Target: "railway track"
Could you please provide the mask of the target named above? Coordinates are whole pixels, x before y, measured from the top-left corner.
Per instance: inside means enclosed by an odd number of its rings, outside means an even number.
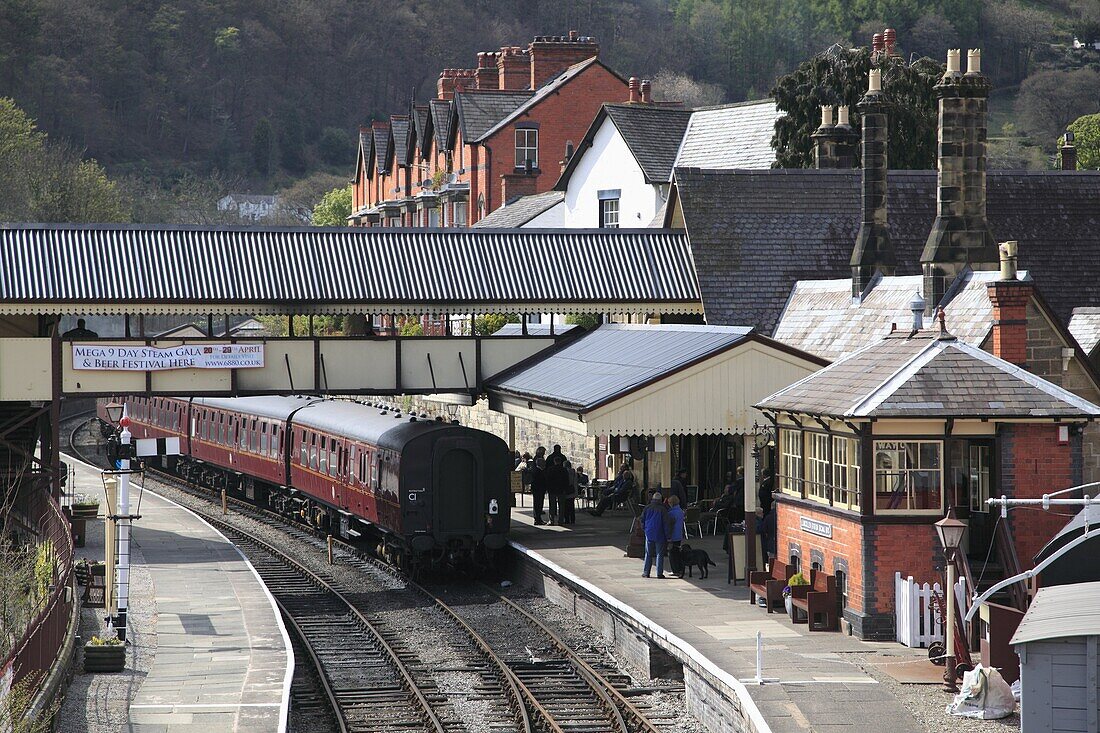
[[[470,695],[482,702],[484,730],[563,733],[659,733],[646,710],[628,700],[629,678],[584,658],[539,619],[488,585],[467,583],[458,588],[425,588],[358,548],[335,541],[339,564],[354,569],[367,581],[388,575],[408,597],[403,603],[428,602],[449,624],[435,624],[440,647],[460,648],[463,663],[453,670],[476,675],[478,681]],[[327,696],[342,731],[405,730],[453,731],[469,729],[434,683],[431,666],[423,663],[402,641],[403,630],[377,618],[369,604],[369,590],[359,586],[352,591],[326,573],[318,573],[292,557],[254,533],[223,520],[215,496],[172,475],[158,472],[155,480],[201,501],[204,506],[191,506],[245,552],[276,598],[315,668],[320,690],[301,694],[310,705]],[[311,530],[246,502],[232,500],[239,514],[320,553],[327,553],[327,544]]]

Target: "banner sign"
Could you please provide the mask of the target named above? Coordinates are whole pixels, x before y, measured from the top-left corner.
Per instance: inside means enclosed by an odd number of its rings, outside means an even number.
[[[802,531],[812,534],[827,538],[832,538],[832,525],[827,523],[816,520],[808,517],[802,516],[800,519],[800,527]]]
[[[170,347],[138,346],[126,346],[73,343],[72,348],[73,368],[77,370],[122,371],[154,371],[180,369],[219,369],[262,368],[264,364],[264,344],[217,344],[211,345],[195,344]]]

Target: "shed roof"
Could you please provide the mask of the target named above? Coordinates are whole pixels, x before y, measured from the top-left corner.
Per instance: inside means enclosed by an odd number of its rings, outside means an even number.
[[[707,320],[711,323],[752,324],[771,334],[794,284],[800,280],[851,277],[850,257],[861,221],[860,170],[707,170],[677,167],[677,191],[698,272]],[[988,171],[988,220],[996,238],[1019,240],[1019,262],[1041,286],[1048,284],[1047,301],[1064,326],[1076,306],[1100,306],[1100,275],[1094,253],[1100,250],[1100,172],[1022,171]],[[890,171],[888,178],[888,210],[890,233],[900,274],[920,274],[920,256],[936,215],[936,171]]]
[[[524,90],[472,90],[461,92],[455,95],[455,104],[460,132],[464,141],[477,140],[497,123],[506,117],[533,96],[533,92]]]
[[[776,120],[782,115],[774,100],[766,99],[698,109],[693,112],[675,161],[675,167],[754,169],[770,169],[777,159],[772,144]]]
[[[535,398],[548,403],[585,412],[707,356],[741,342],[753,331],[749,328],[679,325],[647,325],[605,324],[526,366],[493,380],[488,386],[493,391]]]
[[[1100,416],[1099,407],[1010,363],[955,338],[928,331],[912,334],[898,332],[839,360],[824,369],[764,399],[757,406],[764,410],[850,418],[936,418],[959,417],[986,418],[1091,418]]]
[[[564,202],[565,192],[553,190],[547,192],[520,197],[511,203],[496,209],[475,223],[473,228],[501,228],[520,227],[556,206]]]
[[[1026,612],[1010,642],[1014,645],[1050,639],[1100,635],[1100,605],[1097,601],[1100,596],[1100,582],[1088,582],[1041,588]]]
[[[210,312],[277,313],[376,312],[382,304],[407,308],[396,312],[434,313],[442,306],[470,308],[456,312],[534,312],[553,303],[555,312],[600,312],[624,303],[671,312],[698,312],[698,288],[687,242],[682,233],[654,230],[442,230],[438,229],[205,227],[116,225],[25,225],[0,225],[0,313],[122,313],[142,304],[143,312],[198,313]]]

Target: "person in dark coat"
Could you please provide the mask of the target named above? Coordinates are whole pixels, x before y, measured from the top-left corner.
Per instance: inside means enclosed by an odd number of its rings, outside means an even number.
[[[545,475],[546,491],[549,497],[549,505],[550,523],[560,523],[562,514],[561,505],[563,498],[570,490],[568,472],[566,468],[568,461],[562,452],[560,445],[554,445],[552,453],[546,458],[545,467]]]
[[[534,458],[528,462],[533,498],[533,507],[534,525],[544,525],[543,517],[546,493],[546,481],[544,473],[546,465],[545,458],[546,450],[541,445],[537,450]]]
[[[651,568],[656,563],[657,578],[663,579],[667,576],[663,575],[664,557],[668,538],[671,530],[669,512],[660,492],[654,492],[650,501],[642,515],[642,522],[646,540],[643,577],[650,577]]]
[[[774,478],[769,468],[764,468],[761,475],[761,480],[758,492],[759,506],[764,509],[765,514],[771,511],[773,502]]]
[[[770,565],[770,561],[776,556],[776,536],[777,530],[775,512],[771,510],[765,514],[763,508],[756,508],[756,532],[760,539],[765,561]]]
[[[84,318],[78,318],[76,328],[71,329],[63,333],[61,337],[68,339],[99,338],[96,332],[86,328],[86,322]]]
[[[565,464],[565,468],[568,476],[568,488],[559,500],[560,524],[565,525],[570,525],[575,524],[575,503],[579,490],[579,478],[580,472],[567,460]]]
[[[688,468],[682,467],[677,470],[675,475],[671,482],[670,495],[674,495],[678,497],[680,501],[680,506],[685,509],[688,505],[688,499],[685,485],[688,479]]]
[[[620,467],[616,480],[602,490],[600,499],[595,509],[588,511],[590,515],[598,517],[609,508],[625,502],[634,493],[636,482],[635,476],[630,467],[630,463],[625,461]]]

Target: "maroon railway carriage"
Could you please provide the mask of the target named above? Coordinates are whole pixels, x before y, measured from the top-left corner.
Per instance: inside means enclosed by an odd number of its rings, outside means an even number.
[[[393,553],[415,559],[455,558],[484,547],[493,551],[504,546],[509,528],[511,454],[502,440],[488,433],[448,423],[418,418],[359,403],[310,397],[193,398],[127,397],[134,437],[180,437],[184,455],[164,465],[201,485],[236,492],[348,539],[372,534]]]

